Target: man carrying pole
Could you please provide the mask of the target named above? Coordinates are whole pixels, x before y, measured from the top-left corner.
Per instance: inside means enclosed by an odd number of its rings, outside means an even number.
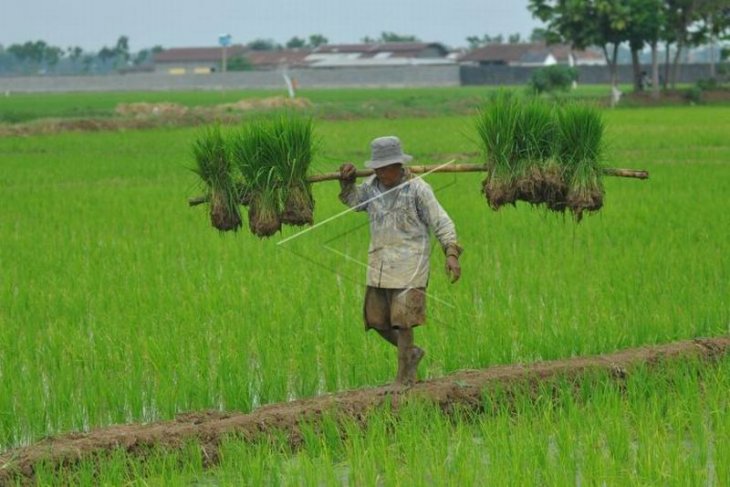
[[[414,345],[413,328],[425,322],[425,293],[428,282],[430,249],[429,230],[435,234],[446,256],[446,270],[454,283],[461,275],[459,259],[462,249],[458,244],[454,224],[437,200],[430,186],[420,178],[413,178],[405,166],[413,158],[402,151],[400,140],[393,135],[374,139],[371,143],[371,159],[364,164],[376,173],[356,187],[356,167],[350,163],[340,166],[341,202],[358,211],[368,211],[371,239],[368,254],[367,286],[364,303],[365,330],[373,328],[386,340],[398,348],[398,366],[396,384],[411,385],[416,381],[418,365],[426,352]]]

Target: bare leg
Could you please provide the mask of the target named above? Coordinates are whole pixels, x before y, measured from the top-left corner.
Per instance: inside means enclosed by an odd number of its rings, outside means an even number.
[[[388,342],[397,347],[398,345],[398,336],[399,334],[397,329],[392,329],[384,330],[376,329],[377,333]]]
[[[397,342],[398,350],[398,370],[396,379],[396,383],[405,385],[410,383],[410,374],[409,374],[411,358],[411,351],[413,347],[413,330],[409,328],[399,329]]]
[[[398,374],[396,379],[396,383],[406,385],[411,385],[417,381],[417,369],[419,364],[425,353],[421,348],[414,345],[413,328],[399,330],[398,335]]]

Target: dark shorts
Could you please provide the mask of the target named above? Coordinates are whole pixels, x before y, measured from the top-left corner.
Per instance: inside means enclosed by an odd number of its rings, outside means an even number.
[[[388,330],[392,328],[411,328],[425,323],[425,288],[391,289],[379,288],[368,286],[366,290],[364,304],[364,320],[366,329],[374,328],[380,330]]]

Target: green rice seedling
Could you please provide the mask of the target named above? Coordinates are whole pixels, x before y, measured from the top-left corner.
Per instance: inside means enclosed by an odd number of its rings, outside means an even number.
[[[277,184],[276,172],[271,168],[267,171],[261,170],[254,185],[255,189],[252,191],[249,208],[249,228],[256,235],[262,237],[269,237],[281,229],[281,221],[280,216],[282,205],[281,189]]]
[[[496,210],[502,206],[516,201],[516,192],[514,186],[515,176],[515,166],[518,155],[515,145],[515,136],[517,132],[520,112],[520,102],[512,93],[501,91],[493,96],[485,108],[480,111],[476,121],[476,126],[482,150],[487,161],[488,176],[483,183],[483,191],[489,203],[490,207]]]
[[[313,223],[313,209],[314,203],[309,185],[306,181],[307,172],[312,159],[313,149],[313,119],[292,114],[282,114],[277,117],[265,119],[259,119],[249,122],[232,141],[232,156],[241,173],[249,203],[249,225],[252,232],[259,236],[270,236],[280,230],[282,223],[301,225]]]
[[[557,125],[554,107],[548,102],[536,96],[522,103],[515,136],[516,151],[518,155],[515,170],[517,198],[535,204],[543,203],[555,193],[553,184],[554,178],[544,178],[544,172],[551,165],[555,150],[555,136]]]
[[[280,230],[281,226],[279,215],[281,211],[281,189],[278,183],[281,179],[280,169],[277,165],[276,158],[275,140],[269,124],[262,120],[254,120],[245,125],[233,139],[231,143],[231,149],[232,159],[241,172],[249,202],[249,228],[256,235],[262,237],[268,237]]]
[[[273,121],[273,129],[278,141],[278,159],[284,180],[284,207],[281,217],[282,222],[287,224],[300,225],[312,224],[314,204],[310,185],[306,180],[308,170],[315,150],[313,138],[313,122],[311,117],[305,117],[290,113],[281,116]]]
[[[238,230],[242,223],[240,212],[238,207],[239,193],[232,174],[233,168],[229,159],[227,147],[219,126],[207,128],[193,144],[193,151],[196,164],[194,170],[200,177],[207,187],[207,194],[210,204],[210,216],[212,225],[220,231]]]
[[[560,113],[559,119],[558,154],[559,159],[564,168],[564,179],[568,182],[567,205],[575,217],[577,221],[581,220],[584,211],[594,212],[602,207],[603,199],[602,167],[601,163],[603,147],[602,139],[605,127],[600,112],[595,108],[587,105],[571,104],[564,107]]]

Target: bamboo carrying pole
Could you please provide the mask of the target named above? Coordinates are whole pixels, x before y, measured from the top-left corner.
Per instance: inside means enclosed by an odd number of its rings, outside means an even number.
[[[411,173],[420,174],[431,172],[448,173],[483,172],[487,171],[487,166],[484,164],[452,164],[450,165],[409,165],[408,168]],[[641,170],[614,168],[604,168],[602,173],[606,176],[622,177],[640,179],[648,179],[649,175],[647,171]],[[340,180],[340,172],[331,172],[329,173],[318,174],[307,177],[307,182],[314,183],[326,181]],[[188,200],[190,206],[196,206],[204,203],[208,201],[208,196],[198,196]],[[356,170],[356,177],[367,177],[373,175],[375,170],[369,169]]]

